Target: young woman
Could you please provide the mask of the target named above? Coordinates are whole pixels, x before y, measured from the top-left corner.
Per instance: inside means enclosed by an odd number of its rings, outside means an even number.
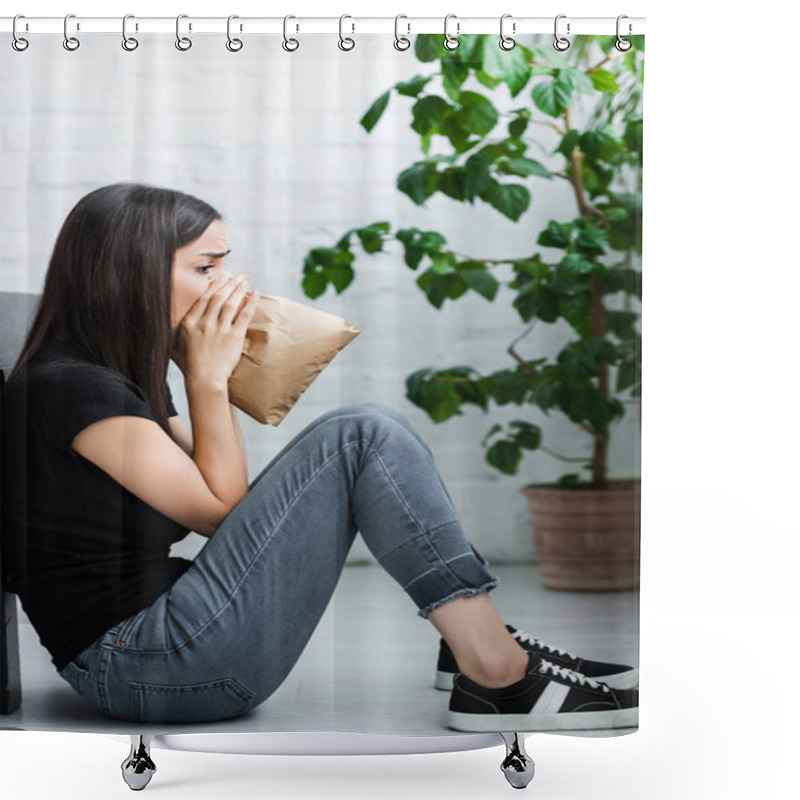
[[[356,533],[441,634],[437,686],[452,689],[447,725],[465,731],[537,730],[628,727],[638,722],[637,671],[629,667],[582,660],[504,625],[487,594],[497,583],[467,540],[428,446],[400,413],[378,404],[348,405],[324,414],[298,434],[250,485],[242,434],[227,392],[227,380],[239,359],[258,295],[248,290],[246,275],[228,279],[222,272],[230,246],[221,215],[205,202],[174,190],[121,182],[95,190],[80,200],[65,220],[55,245],[38,310],[20,357],[2,393],[2,520],[4,569],[61,676],[106,716],[140,722],[195,722],[233,717],[257,706],[280,686],[301,654],[330,599]],[[183,372],[192,432],[178,418],[166,382],[170,358]],[[170,557],[168,548],[192,530],[209,539],[194,561]]]

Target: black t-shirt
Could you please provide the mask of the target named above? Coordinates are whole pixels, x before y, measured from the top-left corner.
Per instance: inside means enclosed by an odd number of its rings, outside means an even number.
[[[169,546],[185,537],[188,530],[146,504],[70,447],[75,435],[94,422],[117,415],[156,419],[141,389],[115,371],[93,363],[80,349],[68,343],[51,343],[5,385],[1,397],[0,509],[2,516],[2,559],[9,589],[17,594],[40,639],[59,670],[116,623],[137,613],[163,594],[191,564],[189,560],[169,557]],[[177,414],[170,398],[169,415]]]

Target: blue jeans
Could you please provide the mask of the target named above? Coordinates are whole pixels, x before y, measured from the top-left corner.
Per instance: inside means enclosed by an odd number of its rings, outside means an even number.
[[[497,585],[479,554],[467,541],[448,493],[436,469],[431,450],[402,414],[379,404],[344,405],[319,417],[296,436],[253,481],[247,494],[228,515],[186,571],[171,588],[148,607],[111,628],[58,673],[107,717],[140,722],[201,722],[239,716],[264,701],[279,687],[299,658],[331,598],[356,533],[360,531],[371,552],[416,604],[422,617],[448,600],[490,590]]]

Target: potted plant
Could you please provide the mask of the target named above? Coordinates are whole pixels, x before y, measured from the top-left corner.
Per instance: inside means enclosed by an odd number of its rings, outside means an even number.
[[[457,202],[482,202],[516,222],[532,204],[530,184],[567,180],[577,205],[574,218],[548,222],[535,241],[538,248],[519,259],[477,259],[452,252],[441,232],[374,222],[346,232],[333,247],[315,247],[305,256],[302,286],[309,299],[321,296],[330,284],[340,294],[355,278],[356,249],[367,255],[382,252],[388,241],[400,243],[406,265],[417,275],[416,283],[436,309],[473,291],[492,303],[502,295],[526,329],[498,355],[497,370],[483,375],[470,366],[417,370],[406,379],[407,397],[439,424],[460,413],[465,404],[475,404],[488,413],[490,403],[561,411],[587,435],[586,476],[571,470],[552,483],[523,486],[533,515],[534,544],[547,588],[598,590],[632,588],[638,585],[639,478],[610,479],[606,472],[611,423],[624,417],[626,402],[640,406],[641,347],[634,299],[641,300],[641,273],[634,262],[641,253],[641,206],[643,37],[631,37],[633,47],[625,53],[615,50],[615,36],[578,36],[565,53],[537,44],[501,50],[493,36],[461,36],[458,50],[445,50],[440,36],[420,35],[415,40],[416,59],[439,69],[392,86],[373,103],[360,122],[368,133],[377,124],[393,93],[411,100],[411,128],[419,137],[423,157],[398,175],[397,188],[419,206],[438,191]],[[507,475],[515,475],[526,451],[545,450],[540,426],[525,418],[491,426],[482,442],[488,464]],[[553,358],[524,359],[516,347],[537,322],[554,323],[561,319],[569,325],[572,337]],[[528,149],[541,123],[558,132],[557,171],[529,156]],[[502,114],[493,101],[505,88],[518,103]],[[500,263],[513,267],[514,280],[503,283],[492,273]],[[579,129],[576,108],[580,102],[588,103],[592,113]],[[464,87],[470,76],[487,92]],[[446,151],[431,155],[433,138]],[[612,295],[621,307],[609,307]]]

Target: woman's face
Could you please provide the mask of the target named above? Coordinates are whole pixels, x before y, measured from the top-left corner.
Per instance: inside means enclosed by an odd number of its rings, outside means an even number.
[[[173,260],[172,278],[171,326],[174,333],[185,315],[200,296],[205,292],[212,277],[221,275],[225,257],[229,252],[227,229],[220,219],[213,221],[200,237],[176,250]]]

